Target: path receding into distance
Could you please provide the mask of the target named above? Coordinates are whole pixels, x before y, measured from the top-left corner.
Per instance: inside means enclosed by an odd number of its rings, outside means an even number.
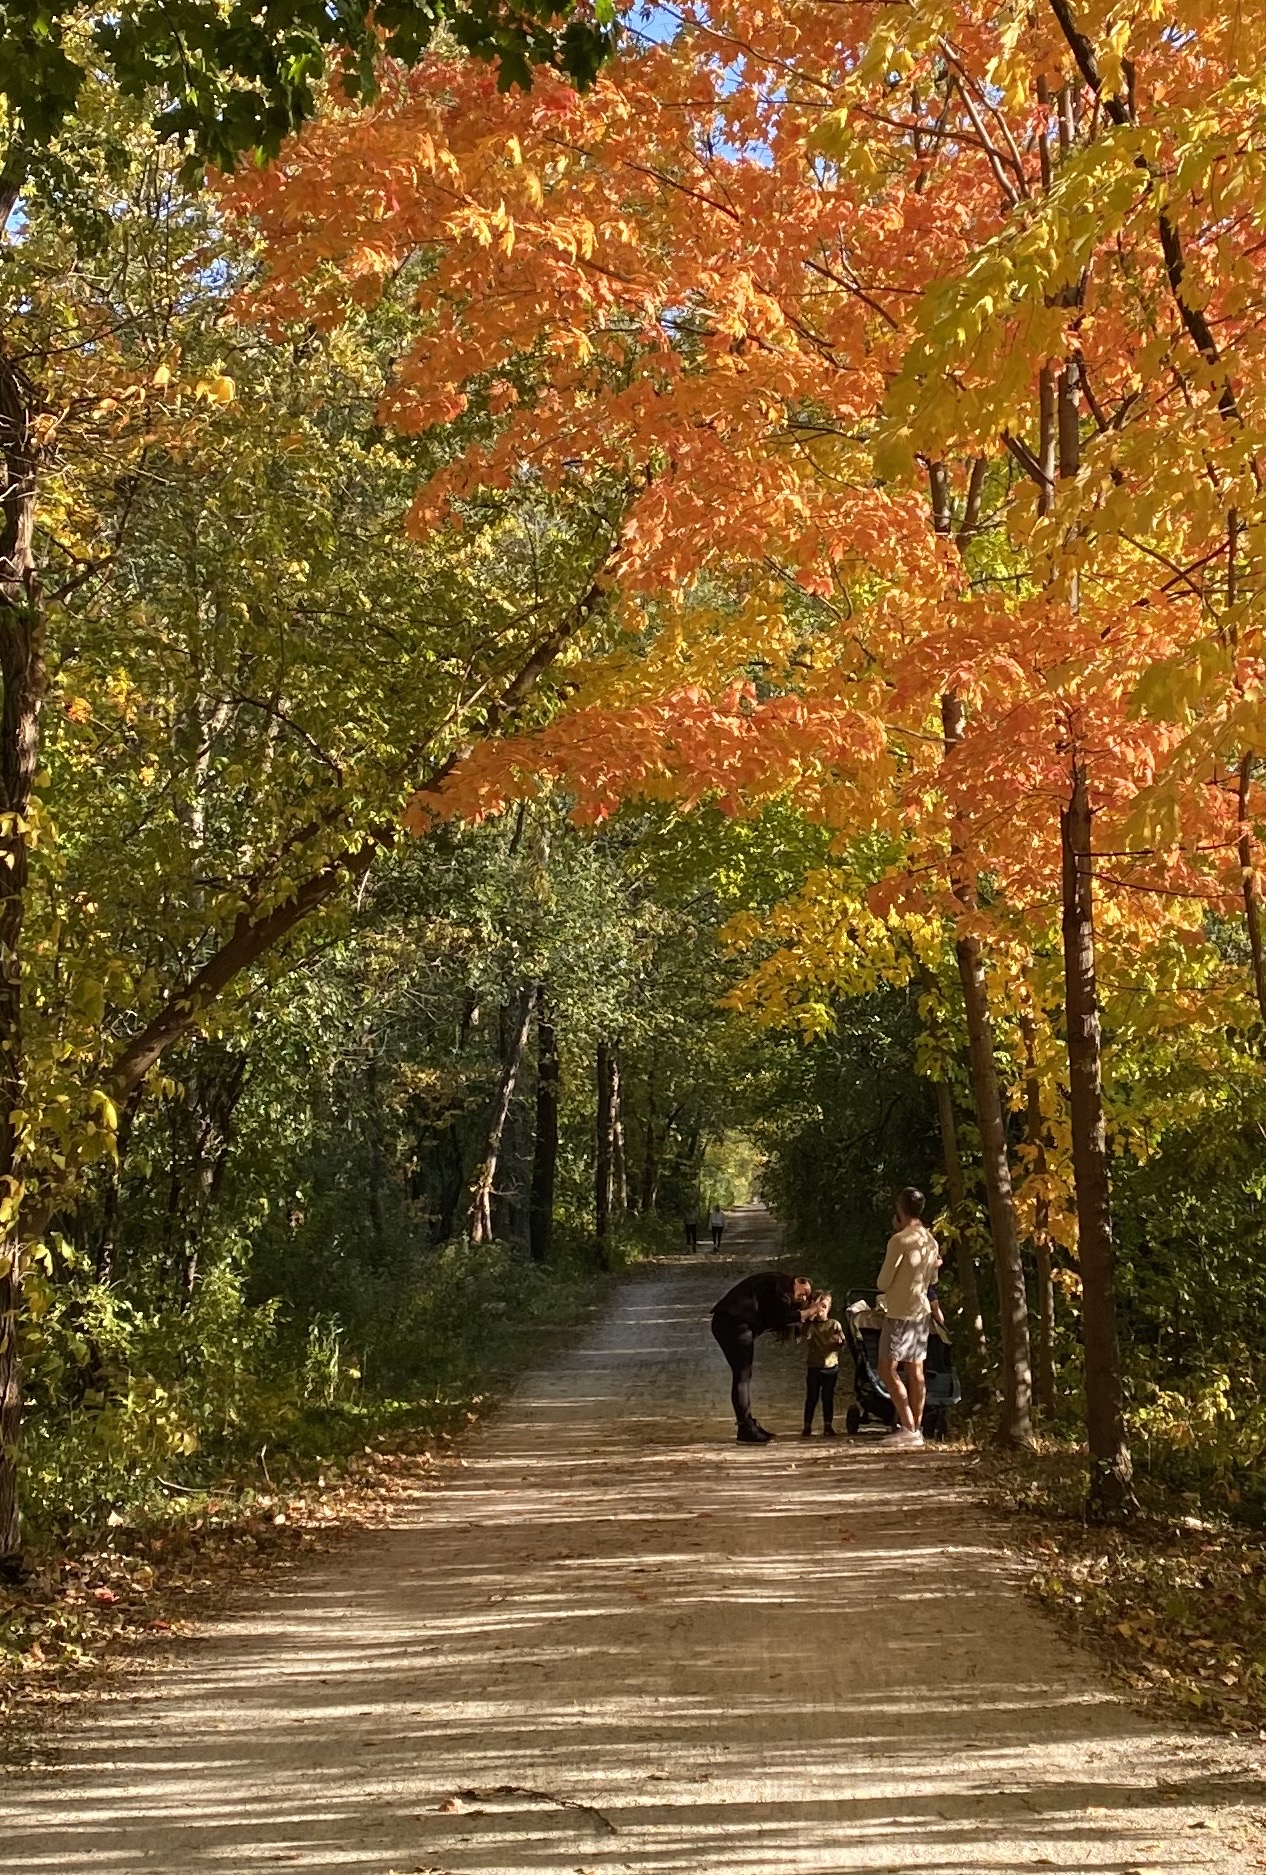
[[[953,1456],[786,1438],[764,1449],[734,1445],[726,1369],[707,1327],[710,1302],[773,1247],[763,1212],[737,1213],[724,1258],[683,1259],[630,1280],[577,1344],[523,1384],[467,1445],[468,1468],[449,1489],[416,1497],[391,1528],[287,1578],[254,1617],[234,1617],[48,1743],[40,1770],[16,1773],[0,1791],[0,1870],[6,1875],[209,1875],[274,1869],[480,1875],[760,1872],[1077,1870],[1085,1875],[1262,1868],[1266,1746],[1238,1746],[1139,1716],[1021,1595],[1018,1565],[970,1499]],[[774,1428],[797,1430],[803,1371],[794,1352],[764,1339],[757,1348],[756,1410]]]

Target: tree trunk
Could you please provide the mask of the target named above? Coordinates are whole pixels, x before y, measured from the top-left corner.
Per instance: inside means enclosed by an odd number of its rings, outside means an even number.
[[[955,1237],[954,1262],[963,1319],[967,1325],[970,1347],[984,1377],[988,1363],[988,1346],[981,1312],[976,1264],[969,1237],[966,1193],[951,1086],[940,1077],[931,1079],[936,1105],[949,1210]],[[917,962],[929,1014],[929,1035],[938,1042],[942,1040],[942,1022],[939,1014],[940,988],[934,971],[921,959]]]
[[[512,1023],[508,1025],[506,1043],[482,1161],[472,1191],[468,1228],[472,1244],[480,1244],[493,1240],[492,1203],[506,1123],[530,1027],[534,998],[531,989],[523,989],[514,1008]]]
[[[449,1164],[445,1172],[439,1200],[440,1206],[436,1221],[438,1227],[436,1240],[441,1243],[447,1242],[454,1235],[458,1210],[466,1184],[465,1158],[460,1126],[455,1118],[442,1129],[447,1138],[449,1151]]]
[[[1027,1298],[1007,1150],[1006,1131],[994,1057],[994,1041],[981,945],[975,936],[964,932],[956,940],[955,948],[964,999],[972,1086],[980,1138],[999,1301],[1003,1408],[1000,1430],[1005,1441],[1031,1443],[1031,1377]],[[957,696],[942,697],[942,718],[947,755],[962,739],[964,708]],[[953,890],[966,910],[973,897],[952,851]]]
[[[546,987],[541,985],[537,994],[537,1040],[538,1056],[535,1129],[529,1224],[529,1246],[532,1259],[541,1264],[549,1259],[552,1245],[558,1142],[559,1070],[556,1030],[550,1017]]]
[[[1038,513],[1045,516],[1052,513],[1055,505],[1055,481],[1057,466],[1057,394],[1055,369],[1049,364],[1042,367],[1039,377],[1039,440],[1038,461],[1043,479],[1038,483]]]
[[[596,1062],[597,1102],[595,1176],[595,1231],[604,1268],[609,1260],[610,1221],[613,1191],[615,1121],[618,1099],[618,1071],[614,1049],[607,1041],[598,1043]]]
[[[39,752],[39,718],[45,685],[43,596],[33,551],[39,452],[32,426],[34,399],[18,368],[0,353],[0,675],[4,684],[0,711],[0,1191],[4,1198],[4,1221],[0,1233],[0,1573],[20,1568],[20,1518],[18,1456],[21,1422],[19,1319],[25,1248],[21,1209],[26,1171],[20,1126],[14,1118],[26,1104],[22,1022],[22,932],[28,869],[27,826]]]
[[[1049,1419],[1055,1410],[1054,1341],[1055,1331],[1055,1313],[1051,1239],[1049,1227],[1049,1200],[1043,1191],[1036,1199],[1033,1237],[1037,1283],[1037,1322],[1036,1397],[1041,1413]],[[1044,1181],[1048,1173],[1046,1150],[1046,1131],[1035,1052],[1036,1033],[1033,1018],[1026,1016],[1020,1020],[1026,1055],[1026,1128],[1033,1155],[1033,1174]]]
[[[124,1106],[118,1116],[115,1159],[109,1170],[103,1199],[101,1228],[96,1249],[94,1275],[98,1284],[109,1284],[113,1279],[119,1204],[132,1133],[141,1100],[141,1091],[137,1090]]]
[[[189,1306],[197,1280],[201,1245],[208,1215],[220,1192],[233,1145],[233,1117],[245,1084],[249,1061],[247,1054],[227,1056],[213,1050],[191,1069],[186,1084],[183,1111],[187,1123],[192,1173],[188,1192],[180,1182],[176,1110],[173,1105],[172,1140],[173,1144],[172,1199],[169,1215],[173,1232],[183,1216],[184,1234],[180,1276],[182,1306]]]
[[[626,1161],[622,1095],[622,1079],[620,1055],[618,1045],[612,1050],[612,1205],[622,1213],[627,1213],[629,1206],[629,1194]]]
[[[994,1043],[981,946],[974,936],[963,936],[955,943],[966,1011],[974,1101],[976,1107],[999,1300],[1003,1409],[1000,1429],[1004,1440],[1026,1444],[1032,1440],[1031,1407],[1031,1376],[1027,1296],[1016,1220],[1000,1092],[994,1060]]]
[[[377,1263],[380,1268],[385,1264],[387,1252],[386,1225],[383,1198],[386,1180],[382,1133],[377,1053],[374,1039],[371,1034],[367,1039],[367,1056],[365,1074],[365,1086],[368,1110],[366,1120],[368,1163],[367,1170],[367,1207]]]
[[[967,1327],[970,1347],[983,1372],[988,1362],[988,1347],[980,1304],[977,1271],[968,1234],[966,1196],[951,1089],[945,1081],[937,1079],[932,1083],[936,1100],[947,1193],[955,1231],[955,1269],[961,1300],[962,1315]]]
[[[655,1073],[653,1064],[647,1077],[646,1109],[641,1176],[641,1211],[645,1216],[654,1209],[657,1184],[657,1152],[655,1086]]]
[[[1246,751],[1241,758],[1239,769],[1238,812],[1238,850],[1247,933],[1249,941],[1255,993],[1262,1019],[1266,1023],[1266,959],[1264,955],[1261,915],[1261,898],[1254,862],[1249,814],[1249,802],[1255,759],[1253,751]]]
[[[1115,1256],[1112,1231],[1105,1119],[1102,1100],[1101,1036],[1096,984],[1093,903],[1092,816],[1084,767],[1075,755],[1070,805],[1061,812],[1063,940],[1071,1126],[1078,1223],[1087,1428],[1091,1467],[1089,1509],[1098,1515],[1119,1515],[1133,1508],[1132,1469],[1125,1431],[1116,1308]]]

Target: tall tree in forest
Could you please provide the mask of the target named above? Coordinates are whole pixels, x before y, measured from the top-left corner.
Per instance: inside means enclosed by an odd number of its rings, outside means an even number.
[[[534,1142],[530,1197],[529,1242],[531,1255],[538,1263],[547,1261],[552,1249],[559,1135],[559,1110],[560,1079],[557,1037],[548,997],[548,986],[541,984],[537,993],[537,1055]]]
[[[595,1194],[595,1233],[604,1263],[609,1259],[612,1215],[615,1201],[615,1149],[619,1096],[619,1070],[617,1049],[607,1038],[598,1041],[595,1065],[596,1111]]]

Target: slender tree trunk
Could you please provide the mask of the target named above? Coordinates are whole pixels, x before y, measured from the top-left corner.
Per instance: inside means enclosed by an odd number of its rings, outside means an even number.
[[[980,1304],[978,1276],[969,1238],[965,1187],[951,1090],[947,1082],[937,1079],[932,1084],[936,1100],[947,1194],[955,1230],[955,1270],[970,1347],[983,1372],[988,1362],[988,1347]]]
[[[641,1176],[641,1212],[648,1215],[654,1207],[657,1181],[656,1163],[657,1153],[656,1126],[655,1073],[653,1064],[647,1076],[646,1109]]]
[[[1078,1220],[1087,1427],[1091,1466],[1089,1508],[1099,1515],[1120,1515],[1134,1507],[1131,1460],[1126,1440],[1116,1309],[1116,1287],[1105,1120],[1102,1099],[1101,1033],[1096,984],[1092,857],[1093,821],[1084,766],[1075,755],[1070,804],[1061,813],[1063,940],[1071,1126]]]
[[[596,1122],[595,1193],[595,1231],[604,1267],[609,1257],[610,1223],[613,1193],[615,1119],[618,1100],[618,1074],[615,1051],[607,1041],[598,1043],[596,1062],[597,1105]]]
[[[980,1138],[999,1301],[1003,1408],[1000,1430],[1006,1440],[1024,1444],[1031,1440],[1031,1377],[1027,1296],[1016,1219],[1001,1098],[994,1059],[994,1039],[981,946],[976,938],[966,935],[957,941],[956,950],[966,1009],[972,1081]]]
[[[1003,1407],[1000,1429],[1003,1439],[1018,1443],[1031,1442],[1031,1377],[1027,1295],[1016,1219],[1001,1098],[994,1057],[994,1040],[981,945],[974,935],[962,932],[956,940],[955,948],[964,999],[973,1095],[977,1116],[998,1290]],[[964,707],[956,696],[942,697],[942,718],[947,754],[962,740]],[[971,904],[971,892],[952,853],[954,893],[966,910]]]
[[[535,1129],[529,1224],[529,1246],[532,1259],[541,1264],[549,1259],[552,1245],[558,1142],[559,1070],[556,1031],[550,1016],[546,986],[541,985],[537,994],[537,1048],[538,1052]]]
[[[466,1184],[466,1171],[464,1151],[460,1128],[455,1121],[443,1129],[449,1148],[449,1162],[440,1196],[440,1209],[437,1219],[438,1228],[437,1241],[446,1243],[454,1234],[458,1210]]]
[[[1037,1282],[1037,1322],[1036,1399],[1042,1414],[1051,1418],[1055,1408],[1054,1341],[1055,1333],[1055,1311],[1051,1239],[1049,1225],[1050,1207],[1048,1198],[1043,1191],[1035,1202],[1033,1239]],[[1026,1056],[1026,1127],[1029,1144],[1033,1151],[1033,1174],[1043,1181],[1047,1177],[1046,1130],[1035,1052],[1036,1032],[1032,1017],[1026,1016],[1020,1021]]]
[[[1038,513],[1048,515],[1054,511],[1057,462],[1056,442],[1057,434],[1057,389],[1055,368],[1048,364],[1041,369],[1039,379],[1039,444],[1038,461],[1043,479],[1038,485]]]
[[[365,1084],[368,1110],[366,1118],[368,1158],[367,1179],[367,1208],[376,1256],[380,1267],[386,1259],[386,1227],[383,1198],[385,1183],[385,1170],[382,1135],[378,1067],[375,1043],[372,1034],[367,1041],[368,1051],[365,1074]]]
[[[980,1304],[977,1268],[969,1237],[966,1192],[952,1091],[948,1082],[940,1077],[931,1079],[936,1105],[949,1209],[955,1235],[955,1268],[963,1317],[967,1326],[970,1346],[983,1376],[987,1369],[988,1349]],[[937,1012],[941,996],[938,981],[930,967],[920,959],[918,966],[928,1009]],[[929,1016],[929,1032],[934,1040],[941,1041],[942,1022],[938,1012]]]
[[[506,1042],[482,1161],[472,1189],[468,1228],[472,1244],[490,1242],[493,1236],[492,1203],[506,1124],[528,1036],[534,1002],[534,993],[524,988],[514,1006],[512,1019],[507,1025]]]
[[[982,1162],[998,1290],[1003,1404],[1000,1429],[1003,1439],[1021,1444],[1031,1441],[1031,1383],[1027,1301],[1007,1153],[1006,1132],[994,1058],[993,1033],[981,947],[976,937],[965,933],[956,938],[955,951],[964,998],[972,1090],[981,1140]],[[930,490],[934,530],[946,537],[952,532],[952,513],[943,464],[931,465]],[[949,692],[940,699],[946,757],[962,740],[965,713],[960,697]],[[984,479],[973,470],[968,509],[975,505],[955,540],[961,558],[978,522]],[[956,842],[951,847],[952,887],[965,911],[974,902]]]
[[[110,1168],[103,1200],[101,1229],[96,1248],[94,1275],[99,1284],[109,1284],[113,1279],[119,1204],[132,1134],[142,1094],[138,1089],[125,1104],[118,1116],[115,1162]]]
[[[4,1195],[5,1221],[0,1230],[0,1572],[11,1573],[20,1567],[20,1516],[18,1462],[21,1421],[19,1322],[24,1252],[22,1204],[25,1175],[21,1130],[14,1117],[25,1107],[25,1068],[22,1021],[22,932],[28,872],[27,824],[39,753],[39,718],[45,686],[43,593],[33,551],[39,452],[33,429],[34,399],[19,370],[0,352],[0,677],[4,683],[0,716],[0,1192]]]
[[[1255,763],[1253,751],[1244,751],[1239,766],[1238,812],[1238,851],[1247,934],[1249,941],[1255,993],[1262,1019],[1266,1023],[1266,957],[1263,946],[1261,896],[1254,862],[1250,818],[1250,794]]]
[[[173,1230],[183,1218],[184,1233],[180,1275],[182,1306],[189,1307],[197,1279],[201,1246],[209,1214],[220,1193],[233,1145],[233,1117],[246,1080],[249,1059],[245,1054],[226,1057],[213,1053],[195,1066],[187,1081],[183,1111],[188,1124],[192,1174],[188,1193],[180,1182],[176,1120],[177,1109],[173,1107],[173,1153],[172,1192]]]
[[[629,1208],[629,1192],[626,1161],[623,1103],[622,1067],[618,1045],[612,1050],[612,1206],[625,1214]]]

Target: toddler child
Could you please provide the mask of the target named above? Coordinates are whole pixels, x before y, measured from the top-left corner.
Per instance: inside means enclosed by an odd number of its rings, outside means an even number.
[[[824,1437],[838,1437],[833,1424],[835,1390],[838,1378],[839,1349],[846,1341],[841,1323],[831,1315],[832,1296],[828,1291],[813,1298],[813,1314],[807,1318],[805,1332],[806,1354],[806,1394],[802,1437],[812,1437],[813,1420],[817,1404],[821,1400]]]

